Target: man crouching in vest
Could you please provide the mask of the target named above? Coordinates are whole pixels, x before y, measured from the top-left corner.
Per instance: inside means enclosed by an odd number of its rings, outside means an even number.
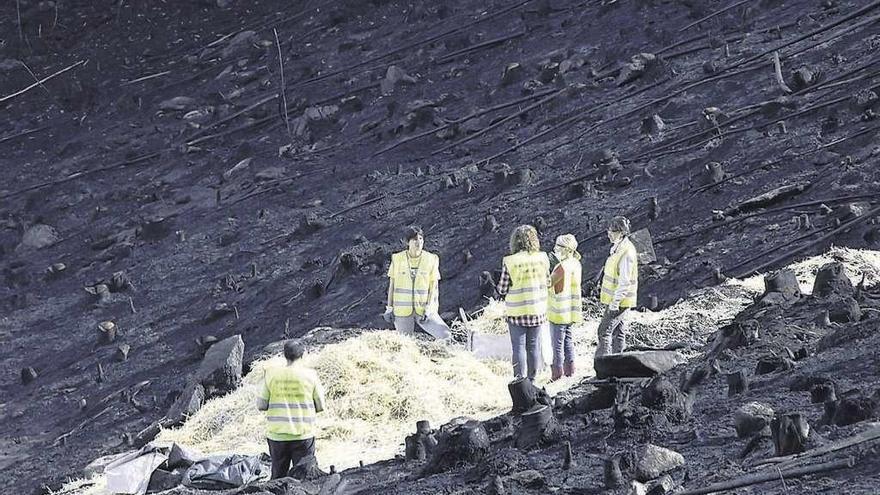
[[[389,280],[386,310],[382,317],[388,322],[393,323],[398,332],[408,335],[414,334],[416,325],[439,340],[444,340],[452,337],[449,328],[439,316],[439,283],[440,277],[438,256],[423,249],[424,241],[422,230],[416,226],[407,227],[405,235],[407,250],[393,254],[388,274]]]
[[[547,307],[548,289],[550,285],[549,262],[547,254],[541,251],[536,229],[530,225],[521,225],[514,230],[510,239],[510,255],[503,258],[502,269],[496,289],[497,293],[505,299],[505,312],[511,340],[513,372],[516,378],[526,377],[533,382],[542,359],[539,339],[542,332],[547,330]]]
[[[286,366],[267,369],[260,394],[257,399],[257,408],[262,411],[266,411],[267,429],[267,437],[272,466],[271,480],[288,476],[288,470],[302,459],[315,454],[315,427],[316,413],[324,410],[324,392],[316,372],[301,365],[300,360],[304,353],[303,346],[293,341],[287,341],[284,345],[284,354],[286,361]]]
[[[630,226],[628,219],[622,216],[616,216],[611,219],[607,230],[607,234],[612,244],[609,256],[605,262],[600,294],[600,301],[606,308],[598,329],[598,342],[595,356],[600,357],[610,353],[620,353],[626,348],[626,328],[622,316],[627,309],[635,307],[638,287],[638,266],[637,251],[633,243],[629,240]]]

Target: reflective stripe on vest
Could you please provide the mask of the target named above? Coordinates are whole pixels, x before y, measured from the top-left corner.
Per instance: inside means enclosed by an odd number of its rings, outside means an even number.
[[[549,290],[548,321],[557,324],[570,324],[582,321],[581,271],[581,262],[570,256],[561,262],[564,271],[563,288],[562,292],[556,294],[552,286]]]
[[[631,262],[631,267],[629,277],[630,283],[625,290],[625,296],[620,302],[620,308],[631,308],[636,306],[636,301],[638,286],[638,266],[637,251],[635,247],[629,239],[623,239],[620,243],[617,250],[609,256],[604,265],[604,272],[600,296],[600,302],[607,305],[611,303],[618,288],[618,282],[620,277],[619,268],[620,260],[625,256],[630,258]]]
[[[549,273],[549,261],[546,253],[542,252],[531,253],[523,251],[503,258],[503,263],[510,277],[510,289],[505,297],[506,309],[506,316],[513,317],[531,315],[544,315],[547,311],[547,289]]]
[[[435,282],[433,278],[435,272],[438,268],[439,260],[438,256],[423,250],[420,256],[419,264],[416,270],[416,275],[414,280],[410,268],[409,261],[406,250],[392,255],[391,271],[394,288],[392,292],[392,304],[395,316],[404,317],[412,315],[414,310],[417,315],[424,315],[427,309],[436,311],[439,294],[432,294],[432,300],[428,301],[430,285]]]
[[[310,370],[293,366],[286,366],[281,368],[267,369],[266,374],[266,383],[269,391],[268,408],[266,412],[267,428],[267,437],[272,438],[307,439],[315,436],[315,425],[316,415],[314,397],[318,377]]]

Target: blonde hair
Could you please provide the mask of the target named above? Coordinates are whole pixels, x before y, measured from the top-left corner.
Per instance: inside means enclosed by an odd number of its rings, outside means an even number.
[[[510,239],[510,250],[511,254],[515,254],[521,251],[536,252],[540,250],[540,244],[535,226],[527,225],[520,225],[513,230]]]

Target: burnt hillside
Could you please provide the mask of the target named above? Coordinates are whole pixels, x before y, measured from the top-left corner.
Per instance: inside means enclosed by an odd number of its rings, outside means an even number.
[[[162,416],[199,360],[196,338],[242,334],[250,353],[285,335],[298,335],[318,325],[371,326],[380,324],[389,254],[398,249],[401,227],[415,222],[426,228],[426,248],[441,255],[441,310],[474,309],[481,304],[480,273],[498,269],[511,228],[525,222],[537,224],[545,244],[564,231],[576,233],[587,271],[596,271],[606,252],[604,221],[621,213],[652,232],[659,261],[642,269],[641,302],[661,306],[722,279],[780,267],[787,261],[837,245],[877,248],[880,238],[876,217],[880,192],[877,133],[880,2],[828,1],[568,1],[564,0],[411,2],[234,2],[226,10],[208,2],[41,2],[20,0],[0,7],[0,170],[0,297],[1,483],[27,489],[62,478]],[[96,346],[97,324],[112,319],[130,350],[124,363],[114,360],[115,346]],[[138,407],[116,397],[138,385]],[[32,366],[39,377],[23,386],[19,373]]]

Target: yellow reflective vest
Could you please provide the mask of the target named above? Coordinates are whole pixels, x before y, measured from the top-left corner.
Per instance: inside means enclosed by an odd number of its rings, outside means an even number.
[[[562,291],[557,294],[552,286],[549,290],[548,319],[553,324],[570,324],[582,321],[582,308],[581,279],[582,269],[580,261],[573,257],[568,257],[560,262],[564,274],[563,279]]]
[[[393,253],[388,275],[393,281],[392,303],[394,315],[398,317],[407,317],[415,313],[420,316],[425,315],[426,311],[438,312],[439,288],[428,301],[429,290],[432,284],[440,280],[439,269],[439,257],[433,253],[423,250],[413,271],[406,251]]]
[[[267,369],[260,397],[269,406],[266,411],[267,429],[267,438],[276,441],[284,441],[308,439],[315,436],[315,427],[316,413],[324,409],[324,393],[316,372],[296,364]]]
[[[636,306],[636,300],[638,288],[638,264],[637,251],[630,239],[624,238],[619,244],[616,250],[609,256],[604,265],[604,272],[601,289],[600,302],[607,305],[611,303],[619,287],[620,274],[619,267],[621,259],[625,257],[629,257],[629,273],[627,278],[629,282],[626,287],[624,297],[619,304],[621,308],[631,308]]]
[[[547,254],[543,252],[531,252],[521,251],[515,254],[504,257],[502,262],[510,277],[510,285],[509,290],[505,297],[506,316],[513,317],[532,315],[545,315],[547,311],[548,283],[549,279],[549,260]]]

